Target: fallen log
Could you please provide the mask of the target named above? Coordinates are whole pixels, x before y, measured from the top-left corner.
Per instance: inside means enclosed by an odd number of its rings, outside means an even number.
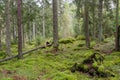
[[[41,46],[36,48],[35,48],[31,50],[24,52],[21,54],[24,55],[30,53],[39,49],[43,49],[47,47],[45,46]],[[18,53],[17,55],[6,58],[0,60],[0,62],[2,62],[10,60],[14,58],[17,58],[18,57]]]
[[[0,60],[0,62],[2,62],[13,59],[14,58],[18,57],[18,55],[14,55],[16,56],[13,56],[6,58]]]
[[[37,50],[39,49],[43,49],[47,47],[45,46],[42,46],[38,47],[28,51],[21,53],[24,55]]]

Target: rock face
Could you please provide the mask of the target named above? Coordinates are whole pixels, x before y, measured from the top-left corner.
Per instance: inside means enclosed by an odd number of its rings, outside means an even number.
[[[112,76],[114,77],[115,75],[108,70],[106,70],[102,64],[104,59],[104,56],[102,54],[98,53],[94,53],[86,59],[80,64],[75,63],[71,68],[71,72],[79,71],[85,73],[87,73],[91,76],[105,77]]]

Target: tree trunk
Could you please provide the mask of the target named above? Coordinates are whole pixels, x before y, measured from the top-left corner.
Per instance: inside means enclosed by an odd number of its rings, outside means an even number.
[[[99,30],[98,37],[100,43],[103,39],[103,35],[102,26],[102,20],[103,22],[102,18],[102,14],[103,4],[103,0],[99,0],[99,3],[98,10],[99,8],[98,13],[98,20],[99,18],[98,27],[98,32]]]
[[[2,37],[1,32],[1,25],[0,27],[0,51],[2,50],[2,46],[1,35]]]
[[[53,0],[53,46],[57,52],[58,48],[58,11],[57,8],[58,10],[57,5],[57,0]]]
[[[17,0],[17,17],[18,31],[18,57],[19,59],[23,57],[22,52],[22,31],[21,33],[22,29],[22,16],[21,18],[22,12],[21,6],[22,4],[22,0]]]
[[[95,30],[95,0],[93,0],[92,4],[93,2],[93,8],[92,6],[93,10],[92,12],[93,12],[92,16],[93,18],[93,38],[95,41],[95,35],[96,37],[95,33],[96,35]]]
[[[6,26],[5,24],[6,28],[6,54],[9,56],[11,56],[11,48],[10,50],[11,44],[11,37],[10,33],[11,35],[10,24],[10,6],[9,8],[10,4],[10,0],[6,0],[6,5],[5,10],[6,20],[5,18],[6,22]]]
[[[13,36],[13,41],[17,40],[16,39],[16,35],[15,32],[16,34],[15,25],[15,20],[13,16],[13,28],[12,32]]]
[[[85,3],[84,9],[85,13],[84,11],[85,15],[84,16],[84,21],[85,31],[86,43],[86,47],[88,47],[89,49],[90,45],[89,32],[88,24],[89,22],[89,14],[88,9],[89,11],[88,7],[87,3],[88,4],[87,0]]]
[[[33,37],[34,41],[36,37],[36,28],[35,21],[33,21]]]
[[[43,18],[43,23],[42,21],[43,31],[43,38],[45,38],[46,37],[45,32],[45,0],[42,0],[43,6],[42,5],[42,10],[43,14],[42,12]]]
[[[118,26],[119,22],[118,24],[119,16],[119,0],[117,0],[116,11],[116,34],[115,39],[116,37],[115,45],[116,51],[120,51],[119,46],[120,42],[119,41],[119,34],[118,36],[119,32],[118,34],[119,30],[118,31],[119,24]]]
[[[23,23],[21,28],[22,34],[22,48],[25,48],[25,34],[24,30],[24,26]]]

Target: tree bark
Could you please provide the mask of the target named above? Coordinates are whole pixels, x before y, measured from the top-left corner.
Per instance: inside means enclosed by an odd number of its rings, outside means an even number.
[[[6,30],[6,54],[7,56],[11,56],[11,48],[10,50],[11,44],[11,37],[10,33],[11,35],[10,24],[10,0],[6,0],[6,5],[5,10],[6,20],[5,18],[6,22],[6,26],[5,24]]]
[[[22,4],[22,0],[17,0],[17,17],[18,31],[18,58],[21,59],[23,57],[22,52],[22,16],[21,18],[22,12],[21,6]]]
[[[42,0],[43,6],[42,5],[42,10],[43,14],[42,12],[43,18],[43,23],[42,21],[43,31],[43,38],[45,38],[46,37],[45,32],[45,0]]]
[[[12,30],[13,37],[13,41],[17,40],[16,39],[16,36],[15,31],[16,33],[15,27],[15,23],[14,25],[15,21],[14,16],[13,18],[13,32]]]
[[[35,21],[33,21],[33,37],[34,41],[36,37],[36,28]]]
[[[2,50],[2,46],[1,35],[2,37],[1,32],[1,25],[0,27],[0,51]]]
[[[57,0],[53,0],[53,46],[56,51],[58,50],[58,11],[57,8],[58,10],[57,5]]]
[[[21,24],[22,25],[21,29],[22,33],[22,48],[25,48],[25,35],[24,26],[25,25]]]
[[[84,14],[85,13],[84,17],[84,21],[85,31],[86,43],[86,47],[88,47],[89,49],[90,45],[89,32],[89,26],[88,28],[89,18],[89,14],[88,9],[89,11],[88,7],[87,3],[88,5],[88,1],[85,1],[84,12],[85,10]]]
[[[100,43],[103,39],[103,35],[102,24],[102,16],[103,4],[103,0],[99,0],[99,3],[98,10],[99,8],[98,13],[98,20],[99,18],[98,27],[98,32],[99,30],[98,37]]]
[[[95,34],[95,0],[93,0],[92,4],[93,2],[93,8],[92,6],[93,10],[93,15],[92,13],[93,21],[93,38],[94,40],[96,35]]]
[[[116,11],[116,34],[115,39],[116,37],[115,41],[115,45],[116,51],[120,51],[119,46],[120,42],[119,41],[119,34],[118,36],[119,32],[118,34],[119,30],[118,31],[119,24],[118,26],[119,22],[118,24],[119,18],[119,0],[117,0]]]

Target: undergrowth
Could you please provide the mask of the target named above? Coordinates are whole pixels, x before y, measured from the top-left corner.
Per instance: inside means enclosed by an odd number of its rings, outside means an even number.
[[[74,41],[71,46],[71,44],[68,44],[69,47],[62,47],[63,50],[60,49],[57,54],[49,52],[52,49],[50,48],[44,49],[33,52],[31,54],[25,55],[23,59],[22,60],[14,59],[6,62],[0,63],[0,80],[13,80],[16,76],[18,77],[23,76],[20,78],[24,78],[27,80],[120,80],[120,61],[119,56],[120,58],[120,52],[113,52],[112,54],[108,55],[106,53],[105,58],[105,59],[102,65],[104,66],[104,69],[108,69],[113,72],[114,72],[115,76],[116,77],[112,77],[102,78],[95,76],[97,77],[92,77],[87,74],[85,74],[81,72],[75,71],[77,72],[73,73],[70,70],[71,66],[75,63],[80,63],[86,58],[91,55],[94,51],[95,50],[91,49],[84,48],[83,44],[85,44],[83,40],[79,41]],[[12,52],[16,53],[17,52],[17,48],[14,48],[17,46],[14,46],[12,50],[16,49]],[[30,49],[34,47],[34,45],[31,46],[27,45],[28,46],[30,46],[26,48],[26,49]],[[1,52],[0,51],[0,56],[2,56],[4,52],[5,51]],[[93,41],[92,45],[96,44]],[[80,44],[82,44],[82,46],[77,46]],[[102,69],[103,68],[99,69],[102,70]],[[63,46],[62,44],[61,46]],[[76,49],[78,50],[75,50]]]

